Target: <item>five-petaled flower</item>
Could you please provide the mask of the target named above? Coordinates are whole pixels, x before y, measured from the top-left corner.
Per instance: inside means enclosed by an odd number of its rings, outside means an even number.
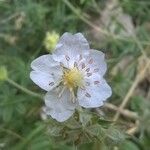
[[[41,56],[33,61],[31,64],[31,68],[33,69],[30,74],[31,79],[35,82],[38,86],[47,91],[47,93],[45,97],[46,113],[48,115],[60,122],[62,122],[66,120],[73,115],[74,111],[79,105],[85,108],[92,108],[102,106],[104,101],[109,97],[110,97],[112,92],[110,86],[108,85],[103,77],[106,71],[107,67],[105,60],[104,55],[101,51],[90,49],[89,45],[87,41],[81,33],[78,33],[73,35],[69,33],[64,33],[60,39],[52,55],[49,54]]]

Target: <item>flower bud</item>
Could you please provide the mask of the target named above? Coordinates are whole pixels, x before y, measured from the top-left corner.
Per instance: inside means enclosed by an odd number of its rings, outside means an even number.
[[[3,81],[7,79],[7,71],[5,67],[4,66],[0,66],[0,81]]]
[[[47,31],[46,36],[44,40],[44,45],[48,52],[52,52],[56,45],[59,39],[59,34],[58,34],[54,31],[50,32],[48,32]]]

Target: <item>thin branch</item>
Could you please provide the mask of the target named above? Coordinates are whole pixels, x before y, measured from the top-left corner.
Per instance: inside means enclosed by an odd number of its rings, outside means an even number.
[[[144,67],[142,71],[141,69],[141,71],[136,77],[132,85],[126,95],[118,109],[118,110],[115,115],[113,120],[116,121],[117,121],[120,115],[120,111],[124,108],[130,99],[130,98],[133,94],[135,89],[139,83],[144,77],[145,73],[148,68],[150,64],[150,60],[149,59],[145,66],[142,67]]]
[[[83,14],[86,14],[84,13],[81,14],[81,11],[77,8],[72,5],[71,2],[70,2],[67,0],[62,0],[72,11],[73,13],[77,15],[79,19],[80,19],[89,26],[94,29],[98,32],[99,32],[104,35],[110,37],[114,38],[112,39],[120,40],[128,42],[133,42],[137,43],[137,41],[138,40],[132,37],[134,39],[131,39],[117,35],[114,34],[109,32],[106,30],[94,24],[86,18],[83,16],[87,16]],[[140,41],[140,43],[144,44],[145,45],[150,45],[149,40],[148,42],[146,41]],[[139,44],[139,40],[138,42]]]
[[[17,13],[12,14],[12,15],[5,19],[1,21],[0,20],[0,24],[2,24],[6,23],[19,15],[20,13],[17,12]]]
[[[138,121],[140,120],[137,120],[134,126],[130,128],[126,131],[127,134],[132,135],[133,135],[138,131],[140,122]]]
[[[14,136],[19,139],[23,139],[19,134],[9,129],[6,129],[2,127],[0,127],[0,131],[3,132],[7,133],[13,136]]]
[[[119,111],[120,114],[126,117],[131,119],[136,120],[139,118],[137,114],[137,113],[130,111],[126,109],[120,109],[116,106],[110,103],[105,103],[104,107],[114,111]]]

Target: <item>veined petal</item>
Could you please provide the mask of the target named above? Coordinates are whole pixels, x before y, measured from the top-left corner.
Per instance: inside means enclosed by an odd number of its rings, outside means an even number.
[[[95,71],[99,73],[100,73],[101,77],[102,76],[106,73],[107,67],[106,61],[105,60],[105,56],[103,52],[96,50],[91,49],[90,52],[90,56],[89,60],[92,59],[93,59],[93,63],[89,64],[92,69],[93,67],[93,71]]]
[[[46,110],[46,114],[51,116],[53,118],[60,122],[66,121],[68,119],[73,115],[76,105],[77,104],[72,103],[70,95],[70,91],[66,89],[64,91],[62,95],[60,97],[59,95],[60,91],[57,91],[56,89],[51,91],[50,91],[46,94],[45,99],[45,104],[47,108]]]
[[[68,64],[69,61],[69,68],[70,66],[72,67],[75,61],[77,61],[79,57],[79,55],[86,56],[89,54],[89,45],[87,41],[84,36],[80,33],[75,34],[73,35],[70,33],[64,33],[60,39],[58,44],[57,45],[53,55],[54,60],[59,61],[57,62],[62,62],[67,68]]]
[[[39,57],[32,61],[31,66],[31,67],[33,70],[38,71],[44,72],[50,74],[54,73],[57,74],[62,74],[62,70],[59,63],[54,60],[52,56],[53,55],[48,54],[46,55],[44,55]]]
[[[86,79],[87,84],[88,83],[90,83],[85,86],[85,89],[79,89],[77,94],[78,96],[79,105],[84,107],[87,108],[91,108],[98,107],[102,106],[104,101],[111,96],[112,92],[110,87],[104,79],[97,74],[94,75]]]
[[[30,77],[33,81],[34,82],[40,87],[45,90],[48,91],[52,89],[56,86],[58,85],[59,81],[61,78],[63,74],[62,68],[61,67],[59,63],[53,60],[52,55],[48,54],[49,55],[44,55],[37,58],[33,61],[32,60],[31,67],[34,71],[33,70],[30,74]]]
[[[53,76],[47,73],[46,73],[39,71],[31,71],[30,76],[30,77],[35,84],[36,84],[41,88],[47,91],[49,91],[58,85],[58,81],[56,80],[54,80]]]

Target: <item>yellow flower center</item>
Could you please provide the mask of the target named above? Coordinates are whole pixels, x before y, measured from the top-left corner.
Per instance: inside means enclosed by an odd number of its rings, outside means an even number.
[[[81,73],[76,67],[73,68],[64,72],[63,81],[64,83],[68,88],[73,90],[74,89],[77,87],[79,87],[83,86],[83,80],[84,82],[83,77],[82,71]]]

